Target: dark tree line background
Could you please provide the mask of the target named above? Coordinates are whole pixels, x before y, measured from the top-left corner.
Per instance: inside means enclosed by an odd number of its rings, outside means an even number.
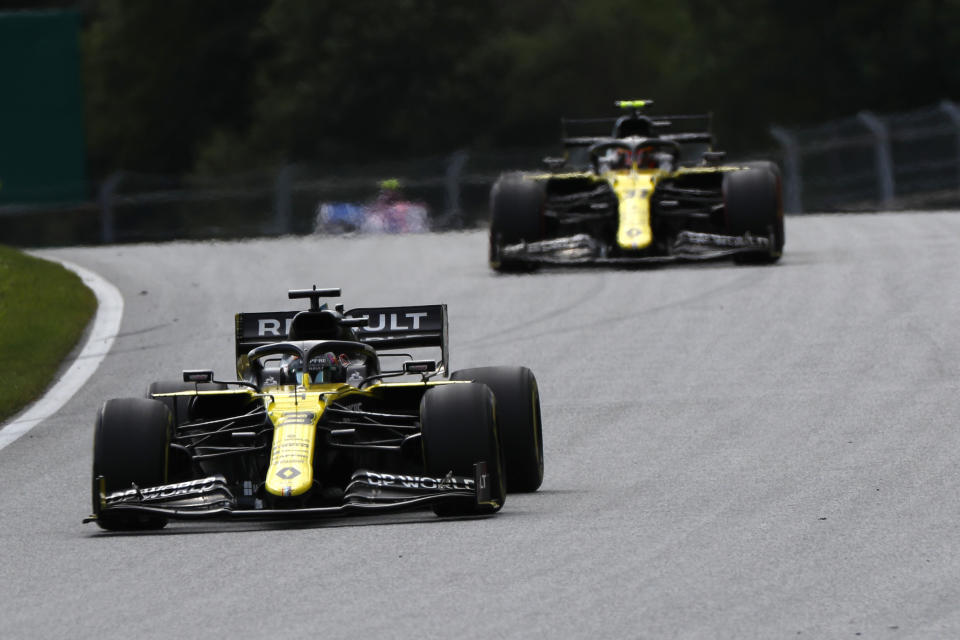
[[[960,95],[960,0],[774,2],[770,0],[262,0],[91,0],[80,4],[85,26],[82,43],[90,171],[96,180],[118,169],[169,174],[232,172],[289,162],[334,163],[361,161],[373,154],[401,157],[450,152],[459,148],[488,149],[542,145],[557,141],[559,116],[609,115],[617,98],[654,98],[657,112],[713,111],[720,147],[736,152],[769,148],[768,125],[814,123],[868,109],[881,112],[913,108]]]

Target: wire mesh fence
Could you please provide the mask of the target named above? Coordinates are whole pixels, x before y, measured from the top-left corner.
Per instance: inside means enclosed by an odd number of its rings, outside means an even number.
[[[332,228],[321,223],[322,211],[361,209],[377,201],[384,179],[399,181],[399,198],[425,210],[428,230],[443,230],[476,227],[486,223],[489,188],[504,171],[543,168],[542,158],[559,153],[557,147],[486,151],[460,151],[447,155],[413,159],[379,160],[355,166],[290,165],[279,168],[218,177],[176,177],[117,172],[102,183],[95,197],[86,203],[36,207],[9,205],[0,207],[0,243],[24,246],[42,246],[163,241],[177,239],[235,238],[332,232]],[[796,128],[771,127],[771,133],[781,148],[778,159],[783,168],[785,208],[790,213],[941,207],[960,207],[960,108],[948,100],[935,105],[901,113],[879,115],[867,112],[810,127]]]
[[[373,162],[358,166],[291,165],[269,170],[219,177],[176,177],[117,172],[102,183],[94,202],[41,208],[8,206],[0,209],[0,243],[36,246],[164,241],[174,239],[236,238],[330,232],[319,220],[323,206],[371,207],[382,195],[384,182],[392,181],[396,187],[393,199],[426,211],[428,230],[460,229],[480,225],[486,222],[489,190],[501,171],[537,167],[547,150],[523,149],[485,153],[460,151],[445,156]]]
[[[952,101],[946,101],[907,112],[880,115],[865,111],[853,116],[809,127],[788,129],[774,126],[770,132],[781,145],[786,207],[789,212],[870,210],[960,206],[960,110]]]

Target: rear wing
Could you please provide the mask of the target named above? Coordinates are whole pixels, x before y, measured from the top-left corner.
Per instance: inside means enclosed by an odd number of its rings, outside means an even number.
[[[285,341],[287,338],[292,320],[301,311],[295,310],[293,311],[259,312],[236,313],[235,318],[235,347],[236,359],[247,353],[254,348],[268,344]]]
[[[666,137],[679,134],[713,135],[713,119],[712,112],[702,114],[687,114],[631,116],[588,118],[561,118],[561,140],[583,141],[600,138],[618,137],[624,123],[644,123],[650,128],[645,137]]]
[[[344,315],[349,318],[367,317],[366,325],[359,327],[357,331],[360,341],[373,347],[378,351],[423,347],[439,347],[441,351],[441,361],[445,375],[449,375],[448,317],[446,304],[434,305],[361,308],[349,310]]]
[[[440,347],[444,372],[449,372],[449,359],[447,305],[431,305],[360,308],[345,311],[344,318],[367,318],[366,324],[357,328],[358,340],[382,351],[421,347]],[[236,355],[238,359],[255,347],[287,340],[292,320],[300,311],[238,313],[235,317],[235,335]]]
[[[714,142],[713,136],[708,133],[676,133],[672,134],[664,134],[649,138],[648,139],[652,141],[656,141],[675,142],[680,145],[687,144],[705,144],[711,146]],[[607,136],[605,137],[576,137],[564,138],[562,142],[564,147],[568,149],[587,148],[607,142],[614,142],[619,139]]]

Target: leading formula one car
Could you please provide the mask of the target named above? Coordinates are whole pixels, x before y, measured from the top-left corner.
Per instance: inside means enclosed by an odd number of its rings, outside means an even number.
[[[530,173],[515,172],[502,175],[491,190],[490,266],[497,271],[527,270],[542,264],[630,264],[713,259],[730,256],[739,262],[774,263],[782,256],[784,236],[780,170],[771,162],[720,164],[725,154],[713,151],[708,116],[647,116],[640,113],[650,100],[616,102],[630,112],[620,117],[583,120],[563,119],[565,157],[546,159],[551,171]],[[611,135],[567,137],[567,125],[614,124]],[[706,130],[677,131],[692,124],[706,123]]]
[[[345,309],[341,304],[330,310],[320,299],[340,295],[339,288],[288,291],[290,299],[309,298],[310,310],[236,314],[237,381],[217,381],[210,370],[183,371],[183,381],[152,383],[145,398],[108,399],[99,411],[95,427],[93,461],[93,515],[86,519],[108,530],[156,529],[173,519],[227,518],[244,519],[311,518],[407,509],[430,505],[438,515],[490,514],[502,508],[507,492],[537,491],[543,478],[543,454],[538,387],[533,373],[525,367],[486,367],[457,371],[448,377],[447,314],[445,305]],[[418,359],[397,350],[440,348],[441,361]]]

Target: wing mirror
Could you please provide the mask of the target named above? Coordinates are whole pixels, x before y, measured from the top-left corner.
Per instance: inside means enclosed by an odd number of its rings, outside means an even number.
[[[410,374],[424,374],[434,372],[437,368],[437,364],[435,360],[411,360],[403,362],[403,372]]]
[[[704,164],[709,165],[714,165],[718,164],[725,159],[726,153],[722,151],[709,151],[703,153],[703,158]]]
[[[210,383],[213,379],[215,373],[211,370],[183,370],[183,382],[202,383]]]
[[[543,162],[547,165],[548,169],[552,171],[558,171],[563,168],[566,163],[566,157],[548,157],[550,156],[542,158]]]

